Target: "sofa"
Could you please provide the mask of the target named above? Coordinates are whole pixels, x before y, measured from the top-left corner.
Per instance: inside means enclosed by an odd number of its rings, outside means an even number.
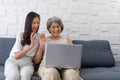
[[[80,74],[84,79],[85,80],[120,80],[120,61],[115,61],[109,42],[106,40],[91,40],[87,41],[83,40],[73,40],[73,44],[76,45],[82,44],[83,46],[82,57],[82,61],[81,65]],[[4,71],[4,64],[9,55],[10,52],[13,45],[14,45],[15,39],[16,38],[8,38],[0,37],[0,80],[5,80]],[[32,76],[32,79],[30,80],[41,80],[41,78],[37,76]],[[35,68],[36,71],[39,66],[37,65],[36,65]]]

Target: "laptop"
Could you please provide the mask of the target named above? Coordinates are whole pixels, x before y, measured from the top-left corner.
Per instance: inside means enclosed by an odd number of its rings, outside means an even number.
[[[76,68],[80,69],[81,65],[81,61],[82,51],[82,45],[77,45],[73,44],[75,45],[71,44],[56,44],[46,43],[45,49],[45,53],[44,56],[45,54],[44,59],[45,63],[44,66],[47,67],[62,68]]]

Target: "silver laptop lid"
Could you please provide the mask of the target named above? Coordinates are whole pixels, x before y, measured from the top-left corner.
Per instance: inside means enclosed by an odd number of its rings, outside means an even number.
[[[45,63],[44,66],[47,67],[63,68],[76,68],[80,69],[81,65],[81,61],[82,49],[82,45],[76,45],[62,44],[55,44],[47,43],[45,47],[45,57],[44,55],[45,59]]]

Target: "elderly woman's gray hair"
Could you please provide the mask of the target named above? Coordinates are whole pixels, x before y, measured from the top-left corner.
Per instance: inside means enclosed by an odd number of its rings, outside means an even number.
[[[47,28],[48,32],[50,27],[52,23],[52,22],[56,22],[59,23],[61,27],[61,31],[63,31],[64,26],[62,20],[58,17],[55,16],[50,18],[47,20]]]

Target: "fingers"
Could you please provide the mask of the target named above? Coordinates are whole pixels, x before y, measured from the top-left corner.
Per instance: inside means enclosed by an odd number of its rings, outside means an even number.
[[[44,49],[46,41],[46,37],[45,34],[40,34],[40,46],[43,50]]]
[[[40,39],[44,39],[45,41],[45,34],[40,34]]]

